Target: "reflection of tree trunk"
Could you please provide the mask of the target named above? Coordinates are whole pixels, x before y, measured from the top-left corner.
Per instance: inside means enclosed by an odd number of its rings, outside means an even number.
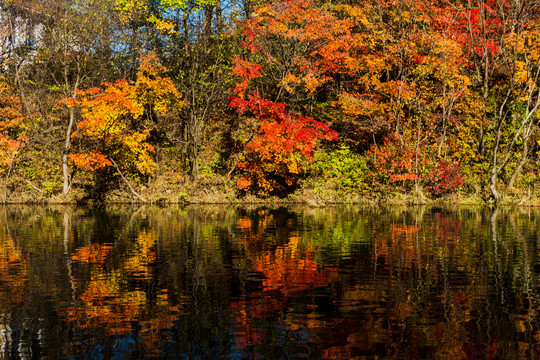
[[[66,265],[69,282],[72,290],[72,300],[76,302],[76,289],[73,277],[70,258],[69,245],[70,235],[72,231],[71,227],[72,223],[72,213],[65,209],[63,216],[64,227],[63,242],[63,246],[64,254],[66,261]]]
[[[520,227],[516,226],[515,222],[511,216],[510,218],[510,224],[519,240],[521,244],[523,257],[522,260],[523,275],[522,273],[524,291],[527,295],[527,297],[529,304],[529,314],[533,314],[533,310],[534,303],[538,303],[540,299],[535,291],[535,287],[533,283],[534,275],[531,270],[531,265],[532,261],[527,243],[527,236],[523,232]],[[531,323],[528,330],[532,329]],[[530,322],[530,316],[529,319]]]
[[[201,231],[201,225],[199,219],[195,219],[193,225],[193,243],[195,248],[193,260],[195,262],[193,267],[194,271],[194,285],[198,288],[204,289],[207,288],[206,283],[205,275],[203,267],[204,261],[199,256],[205,253],[204,248],[204,244],[202,244]]]
[[[207,298],[204,293],[208,288],[206,281],[204,268],[205,262],[203,258],[205,252],[204,246],[201,242],[201,219],[195,216],[193,220],[192,231],[193,254],[192,253],[190,268],[193,273],[193,304],[195,309],[199,309],[203,308],[205,304],[200,304],[198,299],[205,299]]]
[[[5,313],[2,317],[0,325],[0,359],[8,359],[9,357],[7,356],[10,343],[12,342],[12,330],[10,326],[11,313]],[[5,222],[5,226],[7,238],[11,243],[12,249],[17,249],[16,242],[15,244],[14,238],[11,233],[11,230],[9,226],[9,219],[6,205],[4,206]]]
[[[10,239],[13,249],[15,249],[17,248],[17,244],[16,244],[9,225],[9,220],[6,206],[4,206],[5,220],[6,221],[5,226],[7,237]]]
[[[499,241],[497,227],[497,222],[496,224],[499,210],[497,206],[490,218],[491,228],[491,232],[493,247],[493,254],[494,258],[495,272],[496,286],[500,294],[501,298],[501,304],[504,304],[505,300],[504,299],[504,291],[502,285],[502,276],[500,267],[499,250]]]
[[[143,211],[141,210],[146,209],[146,206],[142,205],[144,206],[140,206],[137,210],[132,213],[128,221],[126,222],[123,221],[125,224],[120,235],[116,238],[119,239],[123,239],[129,231],[132,228],[135,221],[138,220],[139,214]]]

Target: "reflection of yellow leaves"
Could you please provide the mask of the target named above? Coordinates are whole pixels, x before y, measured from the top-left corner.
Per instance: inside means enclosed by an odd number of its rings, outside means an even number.
[[[154,248],[156,243],[156,237],[151,232],[147,232],[142,231],[138,236],[135,243],[135,249],[131,252],[129,256],[125,261],[125,269],[144,277],[148,277],[150,274],[150,270],[149,265],[155,261],[156,255]]]
[[[306,329],[317,329],[326,328],[330,325],[321,313],[318,312],[315,305],[306,305],[309,311],[304,317],[299,318],[295,316],[288,316],[284,320],[288,327],[288,330],[292,331],[296,331]]]
[[[28,278],[28,265],[27,261],[23,256],[21,252],[14,244],[13,240],[6,233],[0,233],[0,284],[5,284],[2,288],[2,296],[3,302],[0,306],[9,306],[9,304],[15,303],[23,301],[23,288]]]
[[[88,304],[103,304],[103,299],[108,297],[115,296],[119,293],[120,287],[120,280],[121,276],[118,271],[111,272],[105,275],[101,269],[97,268],[93,268],[91,278],[87,288],[81,296],[80,299]]]
[[[295,232],[290,235],[289,240],[287,246],[287,248],[290,252],[292,258],[296,257],[296,254],[301,253],[301,249],[300,251],[299,246],[302,242],[302,239],[298,232]]]
[[[102,245],[96,244],[80,248],[72,255],[72,260],[81,263],[90,264],[91,268],[90,279],[79,296],[80,306],[73,307],[63,310],[63,316],[70,321],[76,321],[81,328],[101,328],[109,335],[126,335],[133,331],[133,322],[137,322],[139,327],[140,343],[146,353],[158,356],[160,346],[169,339],[160,330],[172,327],[175,320],[184,312],[184,308],[188,302],[187,296],[171,297],[167,289],[160,290],[155,294],[150,295],[140,287],[130,290],[127,286],[130,277],[134,276],[141,280],[151,281],[150,265],[156,260],[155,247],[158,239],[151,233],[143,231],[138,236],[130,245],[126,258],[121,262],[119,267],[112,270],[108,267],[102,265],[110,259],[107,255],[111,249],[111,245]],[[75,280],[79,286],[83,282]]]

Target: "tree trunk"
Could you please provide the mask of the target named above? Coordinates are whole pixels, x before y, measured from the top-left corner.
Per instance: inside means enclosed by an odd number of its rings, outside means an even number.
[[[498,175],[494,168],[491,173],[490,184],[490,189],[491,193],[494,198],[495,201],[498,202],[500,198],[500,195],[496,188],[497,176]]]
[[[205,5],[204,18],[203,32],[205,40],[206,39],[208,39],[212,32],[212,22],[214,10],[214,6],[212,5]]]
[[[116,169],[118,173],[121,177],[125,183],[126,183],[132,194],[142,202],[146,202],[146,199],[136,192],[127,179],[123,174],[120,169],[119,167],[112,157],[109,157],[109,159],[113,165]]]
[[[192,145],[192,178],[195,180],[199,180],[200,176],[199,167],[199,156],[198,152],[197,145],[198,144],[194,143]]]
[[[75,120],[75,109],[70,107],[69,112],[69,119],[68,126],[66,130],[66,134],[63,153],[62,158],[63,180],[63,194],[66,195],[70,193],[72,181],[68,161],[68,157],[70,152],[71,144],[71,133],[74,126]]]
[[[527,161],[528,155],[528,142],[529,138],[528,138],[524,140],[522,152],[520,162],[519,162],[510,179],[507,187],[509,190],[513,188],[514,183],[517,177],[521,171],[523,167]]]
[[[216,18],[217,32],[218,34],[222,34],[224,30],[223,16],[222,12],[221,1],[219,0],[216,3],[215,11],[216,13]]]

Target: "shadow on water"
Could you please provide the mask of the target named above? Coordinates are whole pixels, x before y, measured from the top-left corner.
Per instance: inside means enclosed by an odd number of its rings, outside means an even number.
[[[12,206],[0,208],[0,359],[33,359],[246,358],[375,359],[537,359],[540,341],[538,314],[540,303],[538,284],[540,275],[538,209],[444,208],[359,208],[345,207],[311,208],[296,207],[280,208],[203,206],[193,207],[112,206],[107,208]]]

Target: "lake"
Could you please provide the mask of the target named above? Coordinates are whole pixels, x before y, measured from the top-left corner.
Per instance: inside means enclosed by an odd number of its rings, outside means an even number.
[[[285,207],[278,208],[239,206],[140,207],[112,206],[106,208],[9,206],[0,208],[0,359],[451,359],[538,359],[540,351],[540,249],[540,209],[443,208]]]

